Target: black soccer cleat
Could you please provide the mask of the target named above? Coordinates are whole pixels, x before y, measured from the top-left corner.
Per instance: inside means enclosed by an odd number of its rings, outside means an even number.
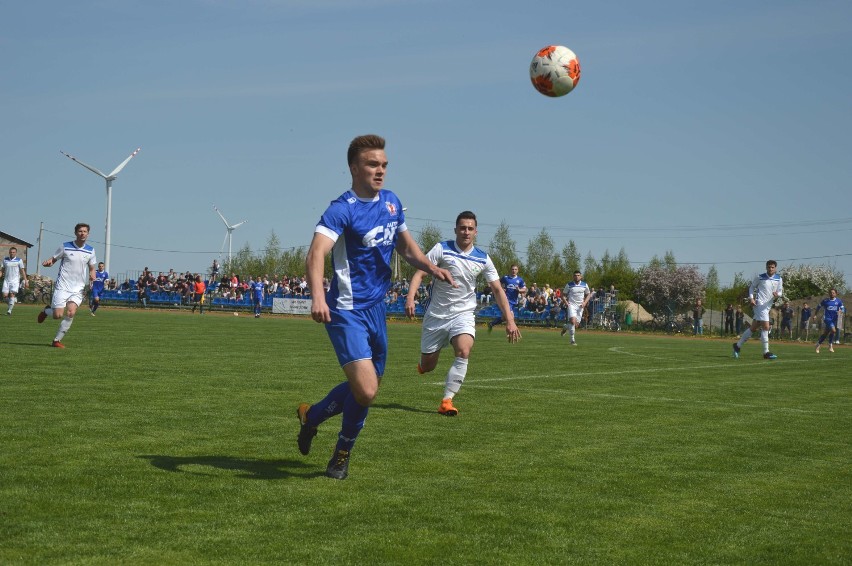
[[[350,452],[345,450],[336,450],[327,467],[326,476],[334,479],[343,480],[348,476],[348,471]]]
[[[301,403],[297,409],[297,416],[300,422],[300,428],[297,439],[297,442],[300,453],[304,455],[308,455],[310,451],[312,441],[317,433],[317,428],[307,424],[307,413],[311,406],[309,403]]]
[[[735,358],[739,358],[740,350],[740,348],[737,343],[734,343],[733,346],[733,357]]]
[[[770,352],[767,352],[763,354],[764,359],[771,360],[777,359],[777,355],[774,354]]]

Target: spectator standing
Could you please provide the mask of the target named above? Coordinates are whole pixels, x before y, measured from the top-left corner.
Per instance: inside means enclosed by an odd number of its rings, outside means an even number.
[[[193,314],[198,306],[200,312],[203,316],[204,299],[206,290],[206,286],[199,273],[195,278],[193,285],[193,295],[192,299],[193,305],[192,310]]]
[[[786,329],[788,332],[788,338],[792,341],[792,323],[794,315],[794,310],[788,301],[784,301],[780,310],[781,317],[780,330],[780,334],[782,337]]]
[[[743,328],[744,322],[744,313],[741,306],[737,306],[735,313],[735,321],[736,325],[735,332],[738,337],[741,333]]]
[[[809,321],[812,315],[812,312],[807,301],[802,306],[800,313],[800,340],[802,331],[804,331],[805,341],[809,341],[809,331],[810,325]]]
[[[703,335],[703,316],[706,310],[702,303],[702,299],[697,299],[692,311],[694,331],[694,335]]]
[[[735,310],[733,304],[729,303],[725,309],[724,314],[724,332],[727,336],[727,333],[734,334],[734,326]]]

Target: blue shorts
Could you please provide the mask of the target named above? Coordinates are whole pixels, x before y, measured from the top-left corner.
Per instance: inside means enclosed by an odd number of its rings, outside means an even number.
[[[823,324],[824,322],[824,327],[826,331],[836,331],[837,323],[837,321],[835,320],[824,319]]]
[[[91,295],[93,300],[99,300],[104,291],[104,289],[100,289],[92,288],[91,291]]]
[[[387,338],[386,309],[384,302],[380,301],[375,305],[367,309],[353,310],[331,310],[331,322],[326,324],[326,329],[341,366],[360,360],[373,360],[377,376],[381,377],[384,372],[387,356],[388,343]]]

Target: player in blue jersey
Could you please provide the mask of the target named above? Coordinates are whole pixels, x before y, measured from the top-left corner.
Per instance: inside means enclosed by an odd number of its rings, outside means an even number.
[[[767,260],[766,265],[766,272],[755,277],[749,288],[749,299],[754,308],[752,325],[744,331],[738,342],[733,344],[733,357],[738,358],[742,346],[751,336],[753,332],[760,331],[760,337],[764,352],[763,359],[777,359],[776,355],[769,351],[770,313],[776,298],[783,296],[783,282],[781,276],[776,273],[778,263],[774,260]]]
[[[106,283],[109,279],[108,273],[105,269],[105,264],[100,262],[95,273],[95,278],[91,284],[90,310],[92,316],[96,316],[95,313],[98,309],[100,304],[100,298],[105,289]]]
[[[421,354],[417,368],[420,375],[433,371],[438,363],[441,351],[445,346],[452,346],[455,356],[454,361],[447,373],[444,392],[438,413],[447,416],[454,416],[459,413],[452,401],[459,391],[467,373],[469,357],[475,341],[476,280],[481,275],[486,280],[506,321],[507,340],[511,343],[517,342],[521,336],[503,289],[499,282],[499,275],[489,255],[474,245],[477,228],[477,219],[472,211],[464,211],[457,216],[455,228],[456,239],[437,243],[426,255],[430,261],[450,271],[458,285],[452,286],[442,281],[433,281],[430,287],[429,300],[423,320],[421,340]],[[405,307],[406,313],[411,319],[416,313],[415,298],[425,273],[419,270],[412,277]]]
[[[94,249],[86,243],[90,228],[88,224],[78,223],[75,227],[75,240],[63,243],[54,254],[41,264],[45,267],[51,267],[59,260],[60,264],[59,273],[55,283],[50,307],[45,308],[38,316],[38,322],[43,323],[46,318],[51,315],[55,319],[61,319],[57,333],[51,345],[58,348],[65,348],[61,341],[70,328],[77,309],[83,301],[83,293],[86,284],[95,280],[95,268],[97,264]]]
[[[301,453],[307,456],[319,424],[342,412],[342,425],[333,455],[327,466],[326,475],[336,479],[346,479],[352,449],[378,391],[387,356],[387,334],[384,298],[391,285],[391,257],[394,250],[411,265],[429,273],[437,279],[456,285],[449,272],[434,265],[426,257],[408,231],[401,202],[393,192],[382,189],[388,164],[384,139],[375,135],[364,135],[351,140],[347,156],[353,187],[331,203],[319,220],[306,258],[307,282],[312,295],[311,316],[316,322],[324,324],[346,379],[331,390],[325,398],[313,405],[302,403],[297,409],[300,426],[297,442]],[[332,257],[333,278],[328,291],[323,294],[324,259],[330,253]]]
[[[829,342],[829,352],[834,352],[833,345],[834,337],[837,331],[839,317],[841,312],[846,311],[843,302],[837,296],[837,289],[831,288],[829,294],[829,298],[823,299],[816,308],[815,315],[822,309],[824,310],[823,331],[817,342],[815,351],[819,354],[821,346],[827,337]]]
[[[16,296],[20,288],[27,286],[26,272],[21,258],[17,257],[17,248],[13,246],[9,250],[9,256],[4,258],[0,272],[3,278],[2,291],[3,297],[7,302],[8,306],[7,315],[11,315],[16,301]]]
[[[510,309],[514,313],[520,295],[525,294],[527,290],[524,280],[518,275],[519,269],[518,264],[512,264],[510,270],[510,274],[504,276],[500,279],[501,285],[504,289],[508,300]],[[498,315],[496,318],[487,324],[488,331],[491,332],[494,326],[504,321],[502,315]]]
[[[256,279],[252,279],[249,286],[249,291],[250,291],[254,307],[254,314],[255,318],[260,318],[264,292],[264,287],[262,277],[258,276]]]

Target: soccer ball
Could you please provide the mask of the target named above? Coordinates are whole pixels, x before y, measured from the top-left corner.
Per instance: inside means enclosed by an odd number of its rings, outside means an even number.
[[[234,312],[233,315],[235,316],[239,316],[239,313],[238,312]]]
[[[533,86],[541,93],[550,97],[559,97],[570,93],[576,86],[580,79],[581,69],[579,61],[574,52],[564,46],[550,45],[538,51],[530,63],[530,76]]]

